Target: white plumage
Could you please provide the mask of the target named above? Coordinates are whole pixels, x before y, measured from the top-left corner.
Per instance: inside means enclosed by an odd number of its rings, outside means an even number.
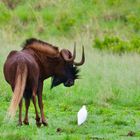
[[[87,117],[87,113],[86,106],[84,104],[77,114],[78,125],[80,125],[86,121]]]

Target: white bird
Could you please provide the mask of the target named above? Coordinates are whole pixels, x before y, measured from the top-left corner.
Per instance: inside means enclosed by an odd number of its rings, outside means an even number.
[[[77,114],[78,125],[80,125],[86,121],[87,117],[87,113],[86,106],[84,104]]]

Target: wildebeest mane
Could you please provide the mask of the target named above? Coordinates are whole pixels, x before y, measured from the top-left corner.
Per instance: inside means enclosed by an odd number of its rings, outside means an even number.
[[[43,45],[45,47],[51,47],[56,50],[58,50],[58,47],[54,46],[53,45],[38,39],[34,38],[30,38],[28,39],[23,43],[22,48],[25,49],[29,46],[35,44],[35,43],[38,44]]]
[[[59,51],[58,47],[52,45],[48,43],[34,38],[29,38],[31,39],[27,39],[22,46],[23,48],[23,50],[28,49],[28,48],[34,50],[36,52],[40,52],[46,55],[47,56],[52,58],[59,57]]]

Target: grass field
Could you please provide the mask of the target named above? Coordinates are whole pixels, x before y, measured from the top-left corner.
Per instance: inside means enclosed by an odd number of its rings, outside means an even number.
[[[140,127],[140,73],[139,69],[140,65],[140,56],[136,54],[125,54],[121,56],[98,51],[93,49],[85,42],[86,50],[86,61],[85,65],[81,69],[81,79],[77,81],[75,86],[70,88],[65,88],[62,86],[56,88],[51,91],[49,90],[50,84],[50,80],[44,83],[45,87],[43,93],[43,98],[45,110],[45,113],[48,119],[49,126],[45,127],[37,128],[35,124],[35,117],[33,105],[31,105],[29,112],[30,125],[28,126],[17,127],[17,115],[14,121],[10,123],[6,123],[4,120],[11,96],[11,91],[9,86],[4,80],[2,72],[2,65],[4,61],[5,57],[10,49],[19,48],[16,44],[14,45],[4,44],[3,48],[0,53],[2,53],[0,71],[1,69],[0,78],[1,76],[0,83],[1,83],[0,90],[0,100],[1,104],[0,109],[0,139],[43,139],[72,139],[76,140],[85,139],[129,139],[127,138],[140,139],[140,133],[139,131]],[[87,105],[88,113],[88,118],[86,122],[81,127],[77,126],[77,113],[83,104]],[[135,132],[135,136],[126,136],[131,131]],[[61,128],[62,132],[57,132],[57,128]],[[67,46],[68,44],[63,43]]]
[[[18,4],[17,0],[13,0],[13,4],[10,0],[3,0],[7,6],[5,6],[0,0],[0,104],[0,140],[33,140],[95,140],[140,140],[140,69],[140,55],[134,52],[119,54],[108,51],[100,51],[94,48],[94,39],[97,38],[102,40],[106,36],[116,36],[122,40],[127,41],[131,40],[133,37],[139,40],[140,30],[140,0],[104,0],[104,2],[100,0],[91,0],[87,1],[81,0],[71,0],[67,1],[63,0],[58,1],[54,0],[46,1],[48,0],[31,0],[27,1],[21,0]],[[24,125],[20,127],[16,126],[18,118],[18,112],[13,122],[5,121],[6,114],[11,98],[12,93],[10,87],[4,79],[3,72],[3,64],[9,52],[14,49],[21,50],[20,46],[24,40],[29,37],[36,37],[46,41],[62,48],[66,48],[73,49],[73,42],[77,41],[77,51],[78,53],[77,60],[80,59],[82,43],[85,47],[86,57],[86,63],[81,68],[81,79],[76,81],[75,86],[66,89],[63,85],[50,90],[50,78],[44,82],[43,98],[45,114],[48,120],[48,127],[37,128],[35,124],[35,116],[33,104],[31,104],[29,111],[29,126]],[[77,125],[77,113],[82,106],[86,104],[88,112],[88,117],[86,122],[80,126]],[[24,117],[25,108],[23,109],[23,115]],[[58,127],[61,131],[57,132]],[[29,15],[28,11],[32,12]]]

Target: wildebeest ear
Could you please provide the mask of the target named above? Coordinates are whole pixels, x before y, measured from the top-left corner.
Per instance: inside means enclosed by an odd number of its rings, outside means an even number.
[[[62,49],[60,52],[60,53],[64,60],[66,60],[66,61],[72,58],[72,54],[69,50],[65,49]]]
[[[62,82],[57,76],[53,76],[52,79],[51,86],[51,90],[54,86],[55,87],[62,83]]]

